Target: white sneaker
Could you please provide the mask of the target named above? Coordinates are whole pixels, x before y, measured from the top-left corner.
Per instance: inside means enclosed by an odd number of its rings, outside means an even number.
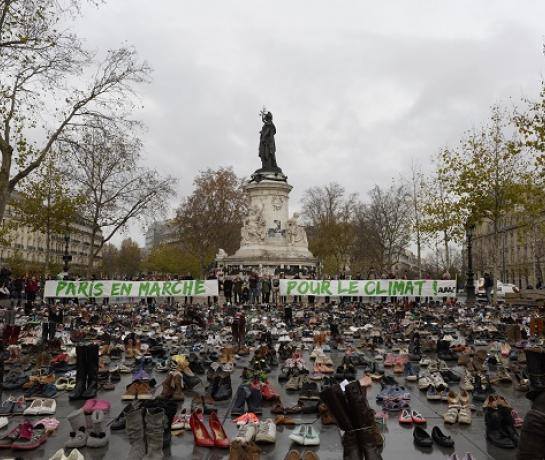
[[[433,383],[429,375],[425,374],[421,374],[418,379],[418,388],[423,391],[427,390]]]
[[[260,442],[265,443],[275,443],[276,439],[276,426],[272,419],[267,419],[267,420],[260,422],[257,429],[257,433],[255,436],[255,442],[260,443]]]
[[[448,388],[448,386],[444,380],[439,372],[437,372],[431,375],[431,377],[432,383],[438,391],[441,391],[447,388]]]
[[[253,440],[255,436],[256,432],[256,428],[254,424],[246,424],[240,426],[234,440],[238,440],[244,444],[249,442]]]
[[[291,435],[290,433],[289,439],[300,445],[305,445],[305,440],[306,426],[304,425],[300,425],[299,427],[295,428]]]
[[[0,429],[1,429],[8,425],[9,421],[7,417],[0,417]]]
[[[310,425],[308,425],[305,432],[304,441],[304,445],[307,446],[312,446],[319,445],[320,443],[319,435],[317,431]]]

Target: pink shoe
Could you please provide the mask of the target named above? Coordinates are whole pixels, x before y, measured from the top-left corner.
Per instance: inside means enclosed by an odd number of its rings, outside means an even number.
[[[391,353],[388,353],[385,360],[384,361],[383,365],[386,367],[391,367],[395,364],[396,360],[396,356]]]
[[[85,402],[83,409],[84,413],[88,415],[94,412],[99,410],[103,412],[109,412],[111,406],[110,402],[105,400],[99,399],[90,399]]]
[[[97,400],[95,399],[87,399],[82,409],[83,410],[85,414],[90,414],[94,411]]]

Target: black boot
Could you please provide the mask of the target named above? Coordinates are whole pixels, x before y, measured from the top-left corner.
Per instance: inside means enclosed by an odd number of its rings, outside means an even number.
[[[248,386],[241,384],[238,388],[236,393],[231,411],[231,415],[240,415],[245,413],[245,409],[246,401],[250,395],[250,390]]]
[[[86,362],[87,372],[87,379],[86,388],[82,394],[82,399],[90,399],[96,397],[97,392],[98,378],[99,356],[98,357],[99,349],[98,345],[90,345],[85,347]]]
[[[258,415],[262,413],[262,395],[260,389],[254,387],[250,385],[250,395],[247,400],[248,411]]]
[[[71,400],[77,400],[82,399],[82,395],[86,388],[87,380],[86,346],[76,346],[76,364],[77,368],[76,373],[76,384],[74,389],[72,393],[70,393],[69,398]]]
[[[534,400],[536,396],[544,392],[545,392],[545,349],[536,347],[537,348],[527,349],[525,351],[527,363],[527,370],[529,378],[529,391],[527,394],[527,399]]]
[[[514,422],[513,418],[511,414],[511,409],[503,406],[499,406],[498,409],[501,419],[503,432],[512,440],[514,445],[517,446],[519,445],[519,434],[514,426]]]
[[[502,419],[500,413],[497,409],[489,408],[485,408],[486,439],[492,444],[497,447],[505,449],[512,449],[516,447],[513,441],[502,429]]]

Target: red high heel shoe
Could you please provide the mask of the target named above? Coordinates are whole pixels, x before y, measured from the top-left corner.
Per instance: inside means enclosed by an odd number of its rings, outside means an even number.
[[[204,424],[202,411],[199,409],[192,413],[190,420],[190,426],[193,433],[196,446],[205,447],[214,447],[214,441],[206,428]]]
[[[212,437],[214,441],[214,446],[221,448],[229,448],[230,442],[226,434],[222,425],[217,416],[216,412],[212,412],[212,413],[209,417],[209,424],[211,431]]]

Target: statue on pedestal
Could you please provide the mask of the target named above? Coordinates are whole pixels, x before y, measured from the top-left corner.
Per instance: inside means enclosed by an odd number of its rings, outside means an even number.
[[[275,140],[276,128],[273,122],[273,114],[264,107],[263,108],[260,113],[263,124],[262,130],[260,132],[259,152],[258,154],[261,160],[262,166],[260,169],[256,170],[252,176],[252,180],[258,182],[264,179],[282,181],[286,181],[287,177],[282,172],[281,168],[278,167],[276,159],[276,149]]]
[[[264,109],[261,113],[263,124],[260,134],[259,155],[262,162],[262,170],[267,171],[274,171],[278,168],[275,155],[276,151],[275,141],[274,137],[276,133],[276,129],[273,123],[273,117],[271,112],[265,112]]]

